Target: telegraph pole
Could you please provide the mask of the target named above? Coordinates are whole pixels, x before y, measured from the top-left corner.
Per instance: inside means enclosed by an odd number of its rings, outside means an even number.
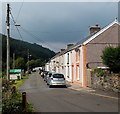
[[[15,53],[13,53],[13,69],[15,69]]]
[[[10,17],[9,16],[10,12],[10,8],[8,3],[7,6],[7,22],[6,20],[7,26],[7,78],[8,82],[10,78],[9,76],[10,64],[10,46],[9,42],[10,38]]]
[[[29,72],[29,48],[28,50],[28,68],[27,68]]]

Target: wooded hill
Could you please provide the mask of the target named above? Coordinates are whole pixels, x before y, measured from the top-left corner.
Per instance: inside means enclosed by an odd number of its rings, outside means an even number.
[[[14,39],[12,38],[10,38],[10,56],[11,60],[13,57],[13,53],[15,53],[15,59],[17,59],[19,57],[23,57],[27,63],[28,50],[29,48],[29,54],[33,56],[30,57],[30,59],[35,59],[33,60],[38,59],[39,59],[43,61],[47,61],[56,54],[54,53],[56,52],[54,52],[47,48],[43,47],[42,46],[35,43],[33,44],[23,41]],[[0,41],[2,38],[2,61],[5,62],[6,60],[6,37],[5,35],[1,35],[0,33]]]

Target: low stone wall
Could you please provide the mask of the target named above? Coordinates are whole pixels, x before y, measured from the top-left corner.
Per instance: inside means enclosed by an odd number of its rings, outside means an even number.
[[[107,75],[105,76],[98,76],[97,73],[93,72],[91,72],[91,87],[97,89],[105,90],[106,91],[111,91],[118,92],[119,91],[120,92],[119,88],[120,90],[120,81],[119,83],[120,79],[120,74],[116,74],[112,73],[113,74],[107,73]]]

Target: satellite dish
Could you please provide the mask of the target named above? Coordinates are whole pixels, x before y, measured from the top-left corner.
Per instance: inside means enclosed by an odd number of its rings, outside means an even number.
[[[75,48],[75,51],[77,52],[81,51],[77,48]]]

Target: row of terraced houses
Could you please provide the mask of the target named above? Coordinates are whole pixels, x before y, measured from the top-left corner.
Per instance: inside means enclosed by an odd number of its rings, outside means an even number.
[[[79,85],[83,87],[86,87],[90,85],[91,81],[90,76],[90,72],[92,69],[99,68],[108,68],[102,63],[101,54],[102,56],[102,52],[105,48],[106,47],[111,46],[115,47],[119,45],[120,42],[119,37],[120,24],[117,20],[113,21],[113,22],[101,29],[99,25],[93,26],[90,27],[90,35],[82,39],[78,42],[75,44],[69,44],[67,45],[67,49],[63,49],[52,58],[51,59],[47,64],[46,62],[45,68],[47,71],[61,73],[65,75],[66,80]]]

